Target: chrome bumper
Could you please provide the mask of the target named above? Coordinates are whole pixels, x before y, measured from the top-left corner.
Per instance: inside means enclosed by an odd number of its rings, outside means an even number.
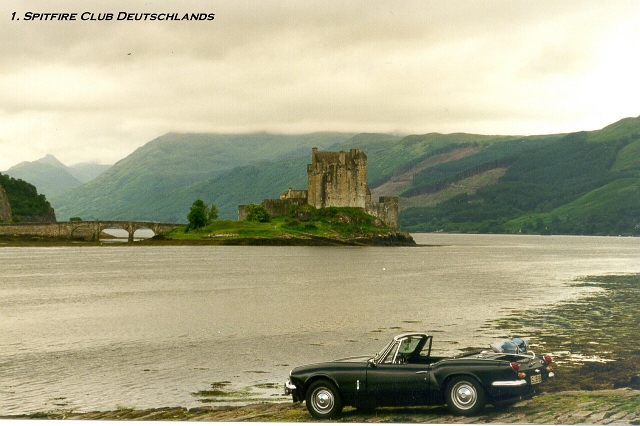
[[[516,387],[523,386],[527,385],[527,381],[524,379],[519,379],[521,380],[505,381],[496,381],[492,382],[492,386],[497,387]],[[549,372],[548,374],[548,378],[552,378],[555,376],[553,372]]]
[[[523,386],[527,384],[526,380],[524,379],[520,379],[522,380],[504,381],[496,381],[492,382],[492,386],[499,387],[514,387]]]
[[[292,384],[290,380],[289,380],[285,383],[284,387],[284,391],[285,395],[291,395],[297,389],[295,385]]]

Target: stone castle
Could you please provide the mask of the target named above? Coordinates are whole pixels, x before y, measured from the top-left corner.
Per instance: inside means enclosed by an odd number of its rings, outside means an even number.
[[[357,149],[352,149],[348,152],[318,152],[318,148],[313,148],[311,164],[307,164],[308,184],[308,190],[295,190],[291,188],[281,193],[279,199],[262,199],[262,204],[272,216],[288,215],[292,204],[310,205],[316,208],[335,207],[357,207],[378,218],[394,229],[398,229],[398,197],[385,196],[379,198],[379,202],[371,202],[371,194],[366,180],[367,156]],[[245,204],[238,207],[238,220],[244,220],[246,216]]]

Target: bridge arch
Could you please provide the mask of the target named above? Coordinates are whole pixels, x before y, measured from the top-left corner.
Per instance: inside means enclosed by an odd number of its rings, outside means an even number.
[[[140,226],[142,227],[138,227],[134,232],[134,236],[133,234],[134,239],[142,239],[151,238],[157,234],[151,228],[144,226]]]
[[[68,239],[85,239],[89,236],[95,237],[96,234],[95,227],[92,222],[69,222],[68,231]]]
[[[142,230],[148,230],[152,232],[154,236],[163,233],[181,225],[173,224],[162,224],[151,222],[118,221],[98,221],[97,236],[101,235],[104,230],[109,229],[122,229],[128,233],[128,242],[133,242],[137,231]],[[166,231],[161,225],[165,225]]]
[[[130,234],[129,230],[124,226],[120,226],[114,225],[102,228],[98,234],[96,239],[101,241],[105,240],[109,240],[128,241]]]
[[[119,228],[125,230],[128,235],[128,241],[132,242],[136,231],[143,228],[150,229],[156,235],[162,235],[174,229],[184,226],[183,224],[140,221],[96,221],[76,221],[44,223],[22,223],[0,224],[0,235],[11,235],[34,236],[90,240],[97,241],[102,231],[108,228]]]
[[[137,230],[147,229],[153,232],[154,236],[164,234],[183,225],[182,224],[136,221],[97,221],[98,227],[96,235],[99,236],[104,229],[111,228],[119,228],[128,232],[128,242],[133,242]]]

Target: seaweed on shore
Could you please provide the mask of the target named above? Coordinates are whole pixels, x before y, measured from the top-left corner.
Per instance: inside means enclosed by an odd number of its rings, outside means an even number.
[[[628,387],[640,390],[640,335],[636,329],[640,319],[640,274],[622,275],[590,276],[576,281],[572,285],[580,287],[595,287],[603,290],[578,300],[568,301],[555,306],[520,312],[492,322],[493,326],[515,336],[529,336],[536,352],[550,353],[554,358],[556,378],[545,385],[545,390],[551,391],[574,390],[595,390]]]
[[[217,382],[211,384],[211,389],[191,393],[195,397],[202,403],[237,403],[241,402],[245,403],[254,402],[280,400],[283,395],[277,394],[278,398],[269,397],[259,392],[255,391],[259,389],[265,390],[280,389],[281,385],[274,383],[265,383],[252,386],[247,386],[240,389],[229,389],[231,382],[227,381]]]

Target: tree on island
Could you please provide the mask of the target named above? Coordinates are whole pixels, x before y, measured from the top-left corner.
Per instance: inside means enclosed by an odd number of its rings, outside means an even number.
[[[219,212],[217,206],[214,204],[212,204],[208,214],[208,221],[210,222],[218,219],[219,215]]]
[[[247,213],[246,220],[256,222],[271,222],[271,216],[263,205],[259,204],[250,204],[245,207]]]
[[[196,199],[193,203],[187,216],[189,224],[187,226],[186,231],[194,229],[196,230],[205,226],[218,218],[218,209],[216,205],[212,204],[210,209],[201,199]]]

